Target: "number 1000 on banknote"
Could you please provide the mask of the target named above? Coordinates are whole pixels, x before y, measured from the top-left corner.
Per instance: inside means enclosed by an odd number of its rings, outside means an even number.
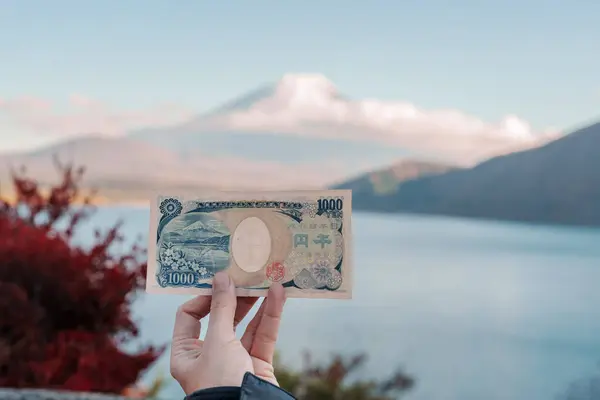
[[[226,271],[234,282],[238,296],[265,296],[269,286],[275,282],[283,285],[289,297],[352,298],[351,205],[351,192],[343,190],[325,190],[320,191],[268,192],[213,192],[201,196],[161,195],[151,200],[151,211],[147,281],[147,291],[153,293],[212,294],[212,278],[218,271]]]

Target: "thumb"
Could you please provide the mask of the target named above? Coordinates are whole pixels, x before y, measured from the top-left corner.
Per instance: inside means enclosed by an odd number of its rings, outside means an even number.
[[[229,276],[226,272],[221,271],[216,274],[213,279],[213,290],[211,306],[211,310],[209,316],[209,324],[206,339],[208,341],[229,341],[235,339],[234,324],[234,319],[237,302],[234,285]]]

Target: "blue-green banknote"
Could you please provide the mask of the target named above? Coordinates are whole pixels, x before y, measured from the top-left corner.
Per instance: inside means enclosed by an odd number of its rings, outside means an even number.
[[[225,270],[234,281],[238,296],[265,296],[270,285],[277,281],[285,287],[288,297],[352,298],[351,191],[339,190],[311,190],[283,192],[212,192],[194,196],[171,194],[161,195],[151,200],[151,211],[147,281],[147,291],[153,293],[212,294],[212,278],[216,272]]]

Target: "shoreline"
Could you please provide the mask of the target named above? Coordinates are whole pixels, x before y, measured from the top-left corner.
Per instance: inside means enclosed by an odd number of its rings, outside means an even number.
[[[97,198],[92,198],[89,205],[96,206],[110,207],[113,206],[123,206],[139,208],[150,208],[150,200],[132,199],[128,199],[118,200],[106,198],[96,199]],[[80,201],[74,202],[74,204],[83,205],[83,200],[78,200]]]
[[[88,204],[92,206],[123,206],[141,208],[149,208],[151,202],[147,199],[133,198],[127,198],[117,199],[99,195],[90,195],[90,200]],[[14,193],[8,194],[0,194],[0,199],[1,199],[11,204],[15,204],[17,199]],[[81,206],[85,204],[85,198],[86,194],[77,197],[72,201],[72,205]]]

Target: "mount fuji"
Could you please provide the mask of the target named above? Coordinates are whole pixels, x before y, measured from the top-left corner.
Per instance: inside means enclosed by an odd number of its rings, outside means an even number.
[[[369,99],[353,100],[339,93],[333,83],[320,74],[287,74],[274,84],[263,86],[222,106],[177,125],[139,130],[117,137],[109,137],[101,134],[85,135],[32,152],[0,155],[0,165],[25,165],[31,175],[44,183],[54,181],[56,176],[51,166],[53,156],[87,167],[86,185],[98,188],[105,197],[145,198],[150,190],[182,190],[195,188],[238,189],[306,189],[324,187],[347,177],[385,166],[405,157],[415,158],[461,166],[470,166],[494,156],[539,146],[555,138],[554,134],[533,131],[527,123],[514,116],[508,116],[495,125],[454,110],[424,110],[405,102],[392,102]],[[0,172],[0,179],[7,179],[7,169]]]

